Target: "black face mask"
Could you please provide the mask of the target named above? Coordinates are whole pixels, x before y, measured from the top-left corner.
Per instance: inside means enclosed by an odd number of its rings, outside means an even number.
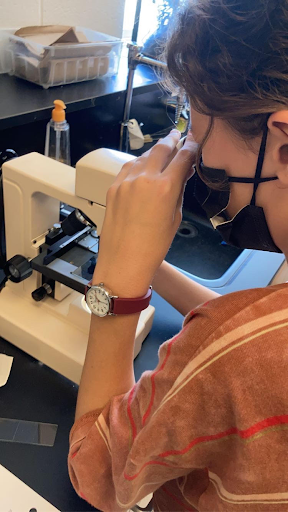
[[[194,196],[197,201],[202,207],[209,218],[213,226],[221,235],[224,241],[239,248],[253,249],[280,253],[282,252],[275,244],[269,231],[263,208],[255,205],[256,193],[258,187],[260,183],[276,180],[278,177],[260,178],[263,165],[268,131],[267,124],[263,134],[255,175],[254,178],[228,177],[226,171],[221,169],[206,167],[201,160],[200,167],[201,172],[207,181],[214,182],[221,189],[215,190],[211,188],[203,182],[196,171],[194,177]],[[238,212],[233,219],[229,220],[226,215],[225,211],[228,205],[230,194],[230,182],[243,183],[252,183],[254,186],[251,202]]]

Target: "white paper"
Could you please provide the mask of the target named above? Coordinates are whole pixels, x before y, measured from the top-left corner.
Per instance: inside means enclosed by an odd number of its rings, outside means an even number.
[[[0,354],[0,387],[4,386],[7,382],[11,370],[13,359],[13,357],[2,354]]]
[[[0,512],[28,512],[32,509],[36,509],[39,512],[59,512],[59,511],[38,494],[2,466],[0,464],[0,480],[1,484],[0,501]]]

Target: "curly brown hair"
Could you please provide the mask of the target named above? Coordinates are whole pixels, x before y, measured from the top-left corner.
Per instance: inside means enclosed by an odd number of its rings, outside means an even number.
[[[200,113],[225,120],[236,132],[246,139],[258,136],[263,129],[268,114],[288,107],[288,0],[189,0],[184,9],[179,12],[176,26],[166,46],[166,60],[173,85],[184,89],[189,97],[193,108]]]

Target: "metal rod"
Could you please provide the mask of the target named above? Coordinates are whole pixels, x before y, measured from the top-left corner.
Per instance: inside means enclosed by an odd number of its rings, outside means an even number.
[[[141,8],[142,0],[137,0],[135,15],[134,22],[133,30],[132,35],[132,41],[136,43],[137,43],[139,27],[140,16],[141,12]]]
[[[135,57],[138,63],[146,64],[152,66],[158,67],[164,69],[168,68],[167,67],[167,65],[165,62],[159,61],[155,59],[148,57],[147,57],[142,54],[140,54]]]
[[[132,101],[133,89],[133,83],[135,71],[135,67],[131,67],[129,70],[127,82],[126,95],[125,105],[124,109],[123,120],[121,124],[120,139],[119,150],[121,151],[128,152],[128,128],[127,126],[129,121]]]
[[[129,70],[127,82],[125,104],[123,116],[123,120],[121,124],[119,150],[121,151],[128,152],[128,128],[127,128],[130,117],[131,108],[133,92],[133,83],[136,66],[140,63],[152,66],[155,66],[163,69],[167,67],[165,63],[152,58],[147,57],[141,54],[141,48],[135,44],[128,44],[129,51],[128,54],[128,64]]]

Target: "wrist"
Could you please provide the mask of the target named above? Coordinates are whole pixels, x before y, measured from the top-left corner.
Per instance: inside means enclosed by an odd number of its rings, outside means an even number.
[[[114,275],[111,273],[97,272],[95,270],[92,281],[92,285],[96,285],[102,282],[107,289],[111,290],[112,294],[121,298],[134,298],[143,297],[147,292],[149,288],[150,284],[143,281],[137,280],[129,276],[122,278],[118,275]]]

